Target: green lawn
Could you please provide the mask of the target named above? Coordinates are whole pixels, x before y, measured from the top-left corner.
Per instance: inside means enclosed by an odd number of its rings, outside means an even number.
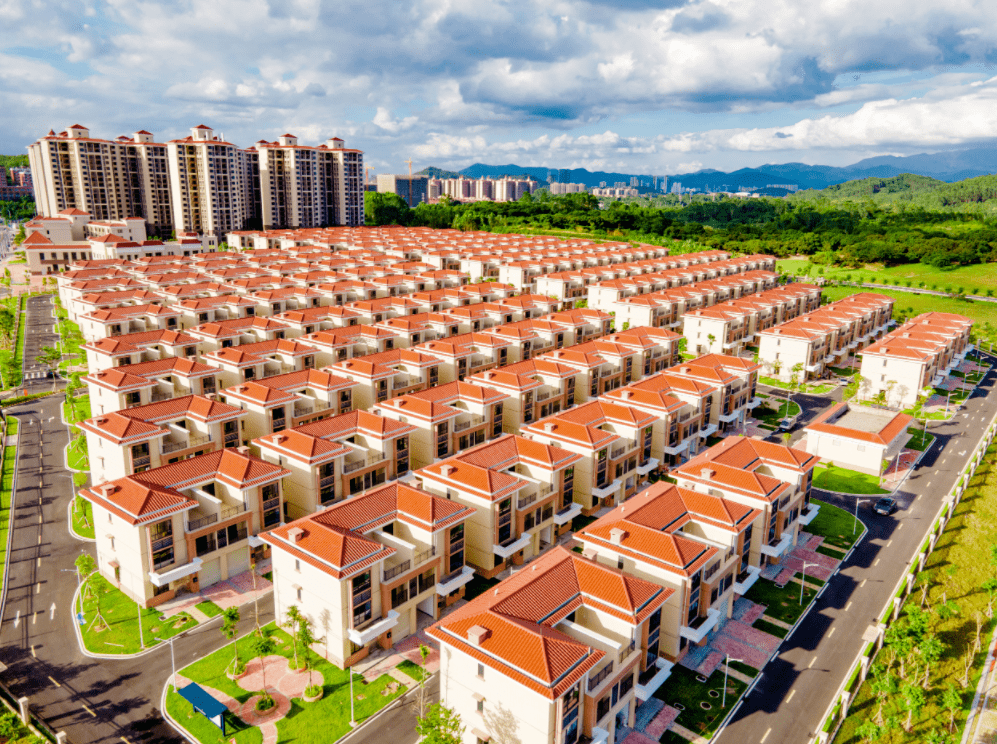
[[[747,688],[748,684],[728,676],[727,685],[726,708],[721,708],[721,696],[712,697],[709,691],[722,692],[724,684],[724,673],[715,670],[705,683],[698,681],[696,673],[677,664],[672,670],[670,677],[653,695],[669,705],[679,704],[685,708],[678,714],[677,723],[694,732],[709,739]],[[703,710],[701,703],[710,706],[709,710]]]
[[[211,618],[222,614],[222,609],[215,603],[209,600],[205,600],[195,605],[196,608],[208,617]]]
[[[138,605],[119,590],[108,584],[100,597],[100,612],[110,627],[100,632],[93,629],[93,621],[96,617],[97,597],[93,596],[82,602],[86,624],[80,628],[87,649],[94,653],[111,654],[131,654],[141,651],[138,620],[139,614]],[[181,613],[165,621],[159,619],[159,610],[153,609],[141,609],[142,627],[145,648],[159,644],[154,637],[168,638],[195,627],[197,623],[188,615]],[[79,602],[76,609],[80,609]]]
[[[58,328],[62,341],[62,349],[67,356],[59,365],[60,369],[64,370],[71,366],[86,366],[86,353],[82,346],[86,343],[77,323],[68,320],[68,314],[62,307],[56,306],[56,314],[59,319]]]
[[[78,471],[89,471],[89,466],[88,449],[85,441],[78,445],[71,444],[68,448],[68,462],[70,469]]]
[[[0,472],[0,583],[2,583],[7,563],[7,552],[8,533],[11,521],[11,502],[17,450],[16,446],[3,446],[2,451],[2,472]],[[8,425],[7,434],[11,436],[17,433],[18,421],[16,417],[11,416],[7,418]]]
[[[813,487],[841,493],[878,495],[889,493],[889,491],[879,486],[879,477],[836,466],[830,468],[820,465],[814,470]]]
[[[419,665],[412,661],[405,659],[397,665],[397,669],[404,673],[418,682],[423,674],[423,669]]]
[[[809,588],[803,590],[803,602],[800,604],[801,585],[792,581],[788,582],[781,590],[774,582],[760,577],[744,596],[752,602],[766,606],[765,614],[775,619],[791,625],[803,614],[807,607],[816,595],[817,590]],[[780,628],[780,634],[763,627],[762,629],[784,638],[786,631]],[[759,627],[757,622],[753,627]]]
[[[815,384],[806,386],[805,393],[816,395],[822,395],[830,392],[834,390],[836,386],[828,384]]]
[[[316,671],[324,676],[324,696],[319,702],[306,703],[294,698],[289,715],[277,723],[279,741],[288,742],[336,741],[350,730],[350,689],[348,672],[337,668],[312,652],[309,657]],[[190,705],[170,688],[167,697],[167,709],[173,718],[183,725],[194,738],[203,744],[220,744],[231,741],[241,744],[256,744],[262,741],[259,729],[245,727],[231,714],[226,715],[227,735],[223,738],[217,728],[201,716],[192,714]],[[186,677],[225,693],[243,703],[256,693],[244,690],[224,674],[234,655],[230,644],[179,671]],[[356,721],[363,722],[405,692],[404,687],[388,692],[395,681],[385,674],[368,685],[360,674],[353,674]],[[293,659],[293,651],[289,636],[271,624],[264,628],[276,641],[276,653]],[[252,659],[247,636],[236,642],[240,660],[245,663]]]
[[[922,429],[912,426],[908,429],[908,433],[912,435],[910,440],[906,444],[907,448],[919,451],[923,451],[932,444],[935,438],[932,434],[924,432]]]
[[[991,447],[933,552],[928,558],[921,576],[931,577],[927,605],[933,609],[941,606],[945,597],[959,610],[944,620],[937,611],[928,612],[928,629],[944,646],[941,658],[932,665],[925,706],[913,719],[912,732],[894,732],[894,742],[899,735],[904,742],[924,742],[932,731],[947,726],[949,715],[940,702],[943,693],[951,684],[962,697],[962,708],[956,711],[957,741],[962,730],[982,670],[995,620],[987,617],[988,594],[979,587],[994,575],[994,569],[987,557],[994,542],[993,526],[997,520],[997,479],[993,471],[995,448]],[[871,689],[873,674],[858,691],[849,713],[834,741],[838,744],[860,744],[857,729],[867,721],[875,719],[879,704]],[[906,720],[902,694],[885,696],[883,710],[884,719],[894,715]],[[920,605],[921,591],[915,590],[906,601],[902,616],[906,616]],[[973,653],[976,634],[976,617],[981,620],[982,646],[980,652]],[[875,659],[873,669],[886,667],[890,651],[886,650]],[[972,666],[964,687],[964,660],[972,653]],[[894,678],[900,685],[898,664],[894,662],[891,667]]]
[[[92,513],[92,506],[90,502],[77,496],[74,502],[74,507],[72,511],[72,531],[83,538],[95,539],[95,531]]]
[[[792,386],[787,382],[775,378],[769,377],[759,376],[757,383],[773,387],[777,387],[786,390],[790,390]]]
[[[785,638],[788,632],[786,629],[768,622],[763,619],[759,619],[751,627],[779,638]]]
[[[740,661],[732,660],[727,663],[727,666],[731,669],[750,677],[754,677],[758,675],[760,671]]]
[[[763,422],[772,427],[777,427],[783,418],[797,416],[801,411],[799,405],[794,402],[779,401],[775,398],[770,398],[766,403],[755,408],[751,413],[752,417]]]
[[[855,516],[847,511],[815,499],[811,499],[811,503],[820,507],[818,514],[804,529],[811,534],[822,536],[825,543],[848,550],[862,534],[865,527],[859,519],[857,526]],[[845,553],[836,553],[827,550],[827,554],[842,558]]]
[[[67,421],[73,423],[88,419],[92,417],[90,401],[89,396],[85,394],[83,395],[77,395],[74,399],[71,405],[67,403],[63,403],[63,412]]]
[[[911,287],[953,292],[962,287],[965,293],[987,296],[987,291],[997,292],[997,264],[980,264],[944,270],[920,263],[889,267],[875,266],[857,269],[838,267],[824,267],[824,278],[830,280],[881,284],[885,281],[890,285],[899,285],[906,289],[909,281]],[[805,271],[806,260],[788,259],[777,261],[777,271],[795,273]],[[812,276],[819,276],[816,266]],[[851,288],[852,292],[863,290]]]

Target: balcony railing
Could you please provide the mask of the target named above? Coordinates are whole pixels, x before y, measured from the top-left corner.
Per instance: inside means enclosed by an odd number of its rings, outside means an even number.
[[[615,665],[611,660],[603,669],[594,676],[589,678],[588,683],[588,689],[590,692],[594,690],[607,678],[612,674]]]
[[[618,662],[622,665],[624,660],[636,649],[636,643],[633,639],[628,645],[620,649],[618,657]]]
[[[385,568],[383,572],[384,580],[386,582],[400,575],[412,567],[412,560],[406,560],[390,568]]]
[[[536,401],[539,402],[547,400],[551,397],[551,391],[541,391],[536,393]]]
[[[278,497],[266,500],[263,503],[263,510],[266,511],[279,507],[280,497]]]
[[[236,430],[235,432],[229,432],[224,435],[224,443],[227,447],[230,444],[235,443],[239,441],[239,434]]]
[[[537,500],[537,495],[538,494],[534,493],[519,499],[518,504],[518,508],[522,509],[528,506],[533,503]]]
[[[382,461],[386,458],[383,453],[371,453],[365,458],[356,462],[348,462],[343,465],[343,473],[346,474],[354,472],[368,466],[373,465]]]
[[[219,520],[219,513],[212,513],[196,519],[191,519],[187,521],[187,531],[192,532],[215,523]]]
[[[627,449],[624,445],[624,447],[620,447],[612,450],[611,455],[611,459],[617,459],[623,456]]]
[[[151,548],[154,553],[172,546],[174,542],[172,536],[168,536],[151,542]]]
[[[174,396],[173,391],[168,391],[164,392],[158,391],[154,391],[150,397],[151,402],[158,402],[167,400],[171,400]]]
[[[177,451],[202,445],[211,441],[210,435],[199,437],[188,437],[187,441],[176,441],[164,440],[162,449],[163,453],[171,453]]]
[[[435,547],[431,547],[416,554],[413,559],[413,565],[417,566],[433,558],[436,554]]]
[[[136,468],[146,467],[150,465],[151,461],[150,456],[146,455],[145,456],[133,457],[132,462],[133,469]]]
[[[319,479],[319,487],[324,488],[335,484],[336,477],[334,474],[329,476],[324,477]]]

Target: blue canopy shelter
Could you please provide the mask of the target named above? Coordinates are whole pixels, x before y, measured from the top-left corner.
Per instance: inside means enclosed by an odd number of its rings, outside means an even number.
[[[192,705],[195,711],[202,714],[219,728],[223,736],[225,735],[225,719],[224,715],[227,711],[227,707],[214,698],[196,683],[192,683],[178,690],[178,693]]]

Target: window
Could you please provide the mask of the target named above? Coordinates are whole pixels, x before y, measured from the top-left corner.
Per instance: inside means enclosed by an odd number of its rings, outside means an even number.
[[[482,698],[477,700],[476,705],[476,710],[479,714],[483,714],[484,710],[484,698]]]
[[[477,668],[477,675],[479,679],[484,679],[485,668],[484,664],[478,663]]]
[[[301,602],[302,600],[302,588],[297,586],[296,591],[296,595],[297,601]]]
[[[301,569],[301,564],[299,559],[295,559],[295,571],[300,573]]]

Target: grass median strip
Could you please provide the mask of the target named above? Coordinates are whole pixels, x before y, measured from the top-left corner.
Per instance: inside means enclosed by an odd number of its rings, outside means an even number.
[[[81,537],[91,539],[95,539],[95,529],[93,519],[91,502],[78,496],[74,500],[72,512],[72,529],[74,533]]]
[[[139,618],[141,615],[142,635],[146,649],[157,644],[156,637],[167,639],[194,627],[198,624],[189,614],[181,612],[170,618],[161,619],[160,611],[155,608],[142,608],[119,589],[97,579],[92,592],[86,594],[82,602],[78,602],[75,610],[83,609],[85,624],[80,628],[85,647],[92,653],[109,654],[133,654],[141,651],[139,628]],[[98,608],[106,626],[97,619]],[[96,581],[92,577],[88,583]]]
[[[5,446],[2,451],[2,473],[0,473],[0,557],[0,583],[2,583],[7,564],[7,553],[8,533],[10,528],[13,485],[16,463],[16,446]],[[7,436],[16,436],[18,429],[18,419],[12,416],[7,418]]]
[[[993,525],[997,520],[997,480],[992,471],[996,450],[991,447],[918,577],[916,587],[906,601],[900,617],[887,632],[885,648],[874,659],[869,677],[860,688],[834,741],[840,744],[858,744],[869,740],[927,742],[931,737],[948,734],[950,716],[954,719],[955,741],[964,724],[986,659],[987,643],[996,621],[987,615],[995,597],[993,564],[988,558],[995,543]],[[923,610],[921,585],[928,586]]]

